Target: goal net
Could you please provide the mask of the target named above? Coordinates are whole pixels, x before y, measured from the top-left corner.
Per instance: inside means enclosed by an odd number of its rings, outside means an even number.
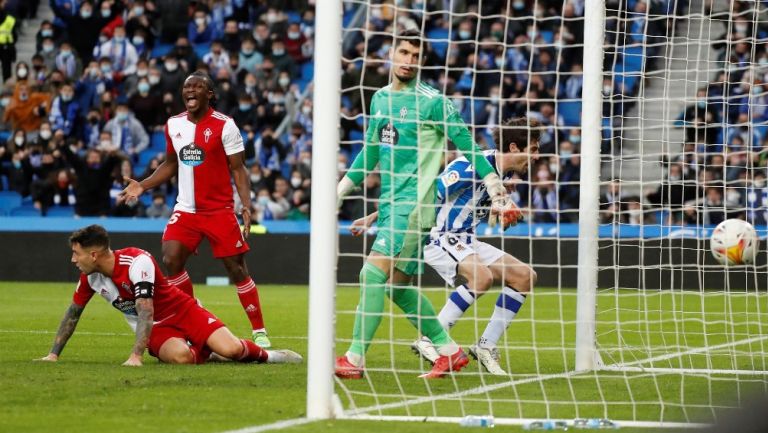
[[[477,236],[534,268],[539,279],[497,344],[503,376],[489,374],[474,358],[462,371],[434,381],[417,378],[432,366],[411,352],[411,344],[421,336],[402,311],[387,298],[381,323],[364,358],[366,372],[361,380],[334,380],[335,417],[454,422],[468,415],[492,415],[497,424],[524,424],[538,420],[611,419],[624,426],[695,426],[717,420],[719,409],[739,406],[756,394],[768,392],[768,276],[765,253],[760,253],[755,265],[726,268],[716,263],[709,252],[709,236],[715,224],[726,218],[748,219],[764,237],[768,203],[765,147],[768,130],[768,13],[763,2],[712,0],[497,0],[465,1],[407,0],[363,1],[345,0],[342,37],[340,139],[337,163],[341,176],[364,147],[365,132],[375,113],[368,112],[373,93],[390,83],[390,54],[395,34],[411,27],[425,35],[423,67],[418,78],[451,100],[481,149],[497,149],[492,132],[505,119],[522,116],[538,120],[540,155],[510,180],[513,200],[525,211],[525,221],[503,232],[481,223]],[[375,226],[357,238],[348,235],[348,222],[379,209],[382,180],[393,178],[375,168],[345,200],[340,213],[335,317],[335,354],[340,357],[350,345],[360,292],[359,273],[379,233]],[[502,284],[495,280],[488,292],[476,300],[450,330],[451,337],[466,350],[479,341],[502,298]],[[413,283],[439,311],[456,296],[455,290],[427,266]],[[462,155],[447,141],[439,158],[443,167]],[[597,235],[590,244],[590,225]]]

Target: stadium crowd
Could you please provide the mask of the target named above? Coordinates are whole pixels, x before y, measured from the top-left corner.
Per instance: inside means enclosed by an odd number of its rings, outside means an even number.
[[[312,116],[311,82],[314,38],[313,1],[225,0],[49,0],[57,18],[33,29],[15,25],[12,40],[17,42],[20,31],[35,32],[37,53],[29,59],[6,58],[0,24],[0,59],[4,81],[0,96],[0,179],[2,188],[19,192],[35,211],[44,215],[56,208],[72,208],[75,215],[99,215],[168,217],[176,193],[173,182],[145,197],[140,203],[115,205],[125,177],[145,178],[160,164],[165,150],[162,126],[168,117],[183,111],[179,90],[186,75],[197,68],[207,71],[216,81],[216,109],[233,117],[244,135],[252,188],[252,204],[257,220],[308,218],[311,180]],[[422,28],[429,41],[422,78],[451,97],[482,147],[494,148],[491,132],[504,118],[527,115],[541,122],[541,156],[526,178],[516,178],[514,197],[532,222],[572,222],[578,220],[584,0],[488,0],[481,2],[455,2],[453,12],[437,13],[443,2],[415,0],[386,0],[369,5],[356,29],[345,32],[342,84],[342,149],[337,160],[342,173],[361,148],[367,110],[372,93],[388,83],[387,53],[397,30],[408,27]],[[655,221],[671,223],[716,223],[726,216],[742,216],[764,225],[763,195],[765,154],[760,152],[768,135],[761,126],[768,120],[768,95],[763,88],[768,54],[764,44],[753,42],[768,34],[751,16],[752,2],[737,1],[733,21],[719,46],[723,68],[675,124],[685,129],[684,149],[663,162],[669,173],[657,189],[627,196],[618,181],[607,182],[602,192],[602,221],[638,224]],[[608,0],[603,116],[603,153],[616,152],[622,142],[614,130],[637,99],[642,75],[655,69],[654,60],[675,30],[676,16],[687,12],[685,3],[671,0]],[[361,193],[345,201],[339,217],[351,220],[375,209],[380,179],[370,174]],[[34,16],[33,3],[6,0],[5,13],[19,17]],[[347,4],[346,16],[353,25],[357,4]]]

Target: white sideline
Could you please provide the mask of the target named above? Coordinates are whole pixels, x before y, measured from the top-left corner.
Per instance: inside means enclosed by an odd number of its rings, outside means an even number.
[[[303,425],[311,422],[320,421],[318,420],[311,420],[307,418],[296,418],[276,422],[269,424],[241,428],[241,429],[225,431],[220,433],[257,433]]]

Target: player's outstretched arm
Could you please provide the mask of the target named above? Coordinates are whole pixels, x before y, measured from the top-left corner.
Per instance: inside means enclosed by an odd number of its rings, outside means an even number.
[[[80,317],[85,307],[72,303],[66,311],[57,331],[52,348],[47,356],[37,359],[39,361],[48,361],[53,362],[57,361],[64,347],[74,332]]]
[[[150,176],[140,182],[133,179],[125,179],[128,183],[127,187],[118,195],[118,203],[137,200],[142,193],[148,190],[156,187],[168,181],[177,174],[178,168],[178,159],[176,153],[168,152],[166,158]]]
[[[153,324],[154,309],[152,297],[146,298],[137,298],[135,304],[138,317],[135,343],[132,352],[127,361],[122,364],[125,366],[142,366],[142,360],[144,352],[147,348]]]

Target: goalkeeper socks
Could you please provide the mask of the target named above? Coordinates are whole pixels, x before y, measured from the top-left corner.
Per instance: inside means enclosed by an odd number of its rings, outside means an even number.
[[[251,341],[244,339],[239,339],[242,346],[242,350],[241,354],[236,361],[243,362],[254,362],[262,363],[267,362],[268,356],[267,350],[263,349]]]
[[[438,319],[443,327],[446,329],[452,328],[456,322],[475,301],[476,296],[473,292],[469,291],[467,285],[461,285],[450,295],[445,305],[439,314]]]
[[[355,363],[348,353],[358,356],[356,365],[360,365],[362,357],[368,349],[375,333],[381,322],[384,309],[385,285],[388,278],[387,274],[376,266],[366,262],[360,272],[360,297],[356,312],[353,333],[353,338],[347,355],[351,362]]]
[[[246,279],[236,285],[239,300],[245,311],[254,331],[264,331],[264,324],[258,292],[255,284],[251,278],[247,277]]]
[[[430,301],[415,287],[394,287],[392,291],[392,299],[394,303],[405,312],[407,318],[419,331],[423,335],[429,338],[436,347],[440,348],[447,344],[455,344],[439,321],[436,317],[436,313]],[[455,353],[455,350],[450,354]]]
[[[181,272],[173,276],[168,276],[168,281],[170,284],[175,286],[194,299],[194,292],[192,283],[190,278],[186,270],[182,270]]]
[[[488,348],[496,347],[497,343],[502,335],[516,315],[526,299],[525,295],[506,285],[499,295],[491,318],[479,342],[479,347]]]

